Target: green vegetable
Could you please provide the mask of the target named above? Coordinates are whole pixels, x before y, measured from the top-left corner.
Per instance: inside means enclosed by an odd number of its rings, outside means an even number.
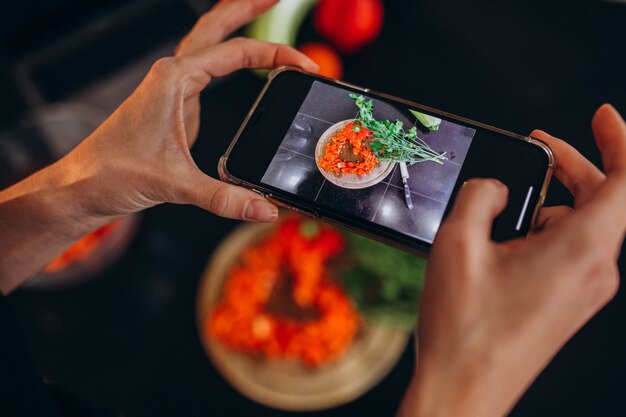
[[[436,117],[424,114],[411,109],[409,110],[417,119],[422,125],[430,130],[434,131],[438,130],[441,123],[441,119]]]
[[[355,262],[340,274],[340,278],[348,294],[364,316],[370,321],[411,330],[415,324],[418,302],[423,285],[426,263],[423,259],[364,237],[350,233],[345,234]]]
[[[294,46],[296,41],[297,33],[302,22],[313,6],[316,4],[317,0],[282,0],[268,11],[256,19],[247,27],[246,36],[255,39]],[[259,75],[265,76],[268,70],[253,70]]]
[[[300,226],[300,233],[307,239],[312,239],[320,234],[320,225],[316,221],[310,220],[304,220]]]
[[[365,99],[362,95],[350,94],[350,97],[355,100],[355,104],[359,110],[359,115],[357,119],[361,124],[371,132],[376,140],[370,143],[370,147],[375,155],[383,161],[415,163],[420,162],[430,161],[442,164],[446,160],[445,153],[439,153],[435,151],[422,139],[417,136],[417,129],[413,127],[407,131],[404,130],[402,121],[397,120],[394,122],[387,120],[377,120],[372,116],[373,105],[373,101]]]

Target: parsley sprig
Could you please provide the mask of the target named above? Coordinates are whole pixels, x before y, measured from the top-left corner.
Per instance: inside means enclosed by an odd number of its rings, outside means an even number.
[[[408,131],[404,130],[403,123],[399,120],[392,122],[388,120],[377,120],[372,116],[373,105],[373,101],[365,99],[362,95],[350,94],[350,98],[354,99],[359,112],[358,121],[373,134],[375,140],[371,142],[370,147],[372,151],[379,159],[383,161],[415,163],[430,161],[441,164],[447,159],[445,152],[439,153],[435,151],[422,139],[417,136],[417,129],[412,126]]]

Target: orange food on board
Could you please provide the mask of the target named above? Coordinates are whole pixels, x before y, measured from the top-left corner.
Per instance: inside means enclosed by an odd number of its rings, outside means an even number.
[[[329,46],[321,43],[308,43],[299,47],[300,52],[306,55],[320,66],[319,73],[320,75],[335,79],[341,79],[343,72],[343,67],[341,59],[336,51]]]
[[[214,337],[233,350],[262,354],[270,358],[292,358],[314,367],[337,358],[347,350],[358,330],[360,323],[358,312],[342,289],[328,278],[327,262],[344,248],[343,236],[331,228],[297,218],[292,218],[282,223],[276,231],[264,240],[243,252],[240,263],[231,270],[225,284],[221,301],[209,314],[204,321],[205,336]],[[268,310],[268,303],[275,287],[284,279],[291,279],[292,297],[297,305],[316,309],[318,316],[304,320],[276,314]]]

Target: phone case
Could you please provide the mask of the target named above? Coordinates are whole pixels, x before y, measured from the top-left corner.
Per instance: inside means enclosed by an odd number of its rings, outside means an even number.
[[[320,218],[314,213],[293,206],[273,195],[271,190],[265,189],[261,185],[249,183],[234,176],[227,171],[226,164],[232,150],[269,87],[278,74],[287,71],[294,71],[309,74],[305,71],[296,67],[282,66],[271,71],[268,76],[268,80],[243,122],[226,152],[220,159],[218,163],[218,172],[221,180],[252,190],[275,204],[324,221],[365,236],[424,256],[425,254],[405,245],[369,232],[367,230],[359,229],[333,219]],[[548,167],[539,195],[537,203],[533,210],[531,221],[531,231],[535,229],[537,217],[539,210],[544,203],[549,184],[557,162],[554,153],[548,145],[539,139],[531,137],[527,137],[439,110],[390,95],[337,80],[315,74],[311,74],[318,78],[324,79],[339,85],[356,89],[364,93],[374,94],[424,111],[442,115],[450,119],[466,123],[520,140],[532,143],[541,148],[548,156],[549,160]]]

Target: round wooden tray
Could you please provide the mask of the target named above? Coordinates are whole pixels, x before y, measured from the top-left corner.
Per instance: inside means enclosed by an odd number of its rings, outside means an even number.
[[[345,127],[345,125],[354,121],[354,119],[348,119],[334,124],[327,129],[320,137],[316,145],[315,154],[316,165],[323,176],[330,182],[342,188],[355,189],[367,188],[377,184],[386,178],[390,174],[396,163],[380,161],[378,165],[368,174],[361,176],[354,174],[339,174],[327,172],[319,167],[319,162],[324,153],[326,145],[330,139],[330,137]]]
[[[331,408],[348,402],[358,397],[370,389],[386,376],[397,362],[404,351],[410,336],[407,332],[387,327],[366,325],[355,338],[354,342],[344,356],[334,362],[315,369],[310,368],[295,360],[271,360],[233,351],[221,345],[218,341],[203,334],[202,324],[206,316],[221,298],[223,285],[232,264],[237,261],[242,250],[271,231],[273,225],[261,224],[245,224],[235,229],[216,249],[200,280],[196,304],[197,325],[205,352],[226,380],[242,394],[255,401],[273,408],[294,411],[311,411]]]

